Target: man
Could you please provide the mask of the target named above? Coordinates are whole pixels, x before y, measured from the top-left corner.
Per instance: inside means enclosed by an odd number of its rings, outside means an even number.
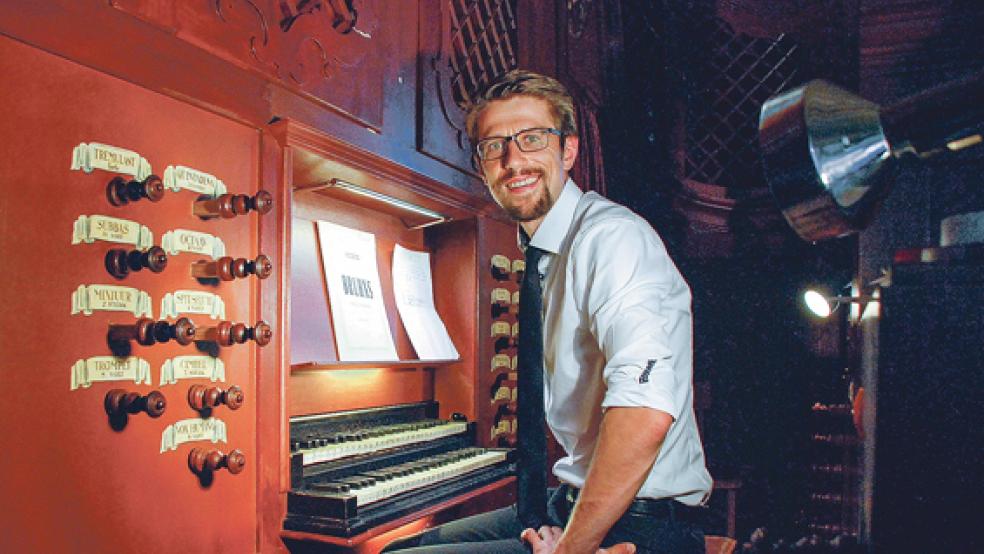
[[[436,554],[448,552],[537,552],[550,553],[641,552],[684,554],[704,552],[703,532],[696,520],[711,488],[692,408],[692,327],[689,289],[669,257],[659,237],[645,221],[627,209],[593,193],[582,193],[568,177],[579,147],[572,99],[559,81],[519,69],[502,76],[477,97],[467,116],[467,132],[476,149],[476,163],[493,197],[518,224],[521,246],[544,251],[537,267],[527,267],[527,273],[542,275],[544,395],[546,421],[566,454],[552,469],[562,485],[549,497],[546,526],[525,530],[513,506],[450,523],[388,547],[387,552],[416,545],[405,552]]]

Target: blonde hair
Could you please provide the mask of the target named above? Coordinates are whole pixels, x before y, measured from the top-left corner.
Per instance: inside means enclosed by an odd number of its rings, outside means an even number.
[[[479,115],[493,101],[502,100],[521,95],[535,97],[547,101],[550,106],[556,127],[565,136],[577,136],[577,129],[573,99],[563,84],[553,78],[529,71],[516,69],[503,74],[474,96],[466,114],[466,131],[472,144],[476,144],[479,139],[477,125]]]

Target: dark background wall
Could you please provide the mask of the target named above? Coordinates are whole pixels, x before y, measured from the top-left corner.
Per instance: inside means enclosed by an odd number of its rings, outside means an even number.
[[[608,195],[647,217],[661,234],[694,292],[696,362],[695,379],[708,382],[711,399],[703,430],[708,459],[716,477],[741,476],[744,484],[739,501],[739,538],[761,524],[795,537],[806,533],[814,481],[807,469],[820,458],[813,436],[818,428],[813,403],[848,403],[848,382],[863,385],[858,365],[862,352],[857,322],[839,316],[822,323],[807,317],[798,301],[804,286],[818,282],[840,287],[853,279],[865,284],[878,276],[898,248],[937,244],[940,220],[947,215],[984,209],[981,148],[929,163],[905,163],[899,169],[894,189],[865,233],[812,246],[795,237],[772,202],[761,171],[756,138],[758,110],[765,98],[816,78],[824,78],[882,105],[984,67],[976,36],[984,25],[984,8],[975,2],[863,1],[719,1],[622,2],[609,23],[620,38],[607,71],[606,101],[601,116]]]

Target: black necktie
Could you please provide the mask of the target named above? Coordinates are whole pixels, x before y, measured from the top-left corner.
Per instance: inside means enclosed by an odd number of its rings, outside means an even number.
[[[525,271],[520,290],[518,353],[517,367],[518,371],[517,418],[519,427],[517,433],[518,456],[517,460],[518,486],[517,510],[520,522],[525,526],[537,529],[546,522],[546,441],[543,423],[544,419],[542,289],[538,267],[540,258],[544,251],[528,245],[525,252]]]

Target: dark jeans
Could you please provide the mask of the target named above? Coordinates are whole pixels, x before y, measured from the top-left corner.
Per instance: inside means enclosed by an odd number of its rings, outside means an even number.
[[[455,521],[391,543],[382,551],[409,554],[528,554],[530,550],[518,537],[524,528],[518,520],[515,505]],[[679,520],[671,514],[667,517],[658,517],[627,511],[614,525],[602,543],[603,547],[622,542],[630,542],[636,545],[636,554],[701,554],[705,552],[703,530],[697,522]],[[566,485],[552,491],[548,504],[548,521],[552,525],[564,528],[573,506],[568,500]]]

